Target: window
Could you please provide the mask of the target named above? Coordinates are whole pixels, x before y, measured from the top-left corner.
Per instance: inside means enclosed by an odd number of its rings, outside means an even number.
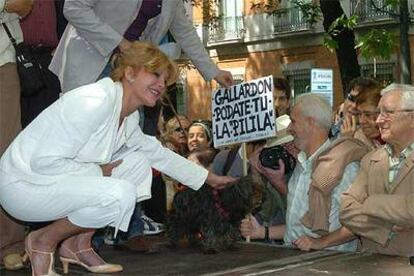
[[[364,22],[368,22],[377,20],[392,19],[392,16],[389,14],[398,13],[398,10],[391,5],[387,5],[387,0],[351,0],[351,10],[352,14],[358,16],[358,21],[362,23]]]
[[[217,41],[230,40],[237,40],[243,38],[243,28],[242,5],[243,5],[242,1],[226,0],[221,0],[219,8],[219,15],[218,24],[216,28],[210,29],[210,38],[209,40],[213,42]]]
[[[395,70],[396,64],[393,62],[386,62],[382,63],[377,63],[376,66],[376,73],[374,77],[374,64],[367,64],[361,65],[361,76],[374,78],[375,79],[385,86],[391,83],[396,81],[396,77]]]
[[[311,70],[309,69],[294,69],[292,70],[284,70],[282,73],[288,80],[292,90],[292,97],[293,101],[298,96],[302,94],[310,92],[311,76]]]
[[[294,7],[283,8],[279,9],[277,13],[273,15],[273,21],[275,33],[279,33],[292,32],[300,31],[309,30],[311,27],[304,17],[302,12],[299,7],[293,6]]]

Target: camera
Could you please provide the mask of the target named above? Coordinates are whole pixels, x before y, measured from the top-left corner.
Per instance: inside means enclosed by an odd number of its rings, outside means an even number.
[[[285,166],[285,174],[289,174],[293,171],[296,164],[296,160],[293,155],[290,154],[283,146],[279,145],[271,147],[267,148],[264,148],[261,152],[259,156],[259,159],[261,163],[264,167],[270,168],[275,170],[279,169],[279,160],[280,158],[283,162]]]

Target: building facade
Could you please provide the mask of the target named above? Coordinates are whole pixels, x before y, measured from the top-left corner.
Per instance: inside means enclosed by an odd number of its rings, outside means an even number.
[[[343,101],[343,92],[338,65],[335,53],[331,53],[323,44],[323,39],[325,35],[321,20],[315,24],[311,25],[306,22],[300,9],[286,1],[282,1],[279,12],[275,14],[268,14],[251,9],[253,0],[221,0],[216,8],[218,19],[213,21],[214,27],[208,26],[203,19],[203,6],[197,6],[190,9],[194,24],[210,55],[220,68],[232,72],[237,83],[273,74],[286,77],[292,86],[292,99],[301,94],[310,92],[310,72],[312,68],[332,69],[334,73],[333,86],[333,103],[335,107]],[[184,57],[181,61],[182,66],[181,75],[177,96],[178,112],[186,114],[193,119],[206,119],[211,118],[211,92],[216,88],[214,82],[205,82],[197,71],[188,65]],[[349,15],[358,14],[358,25],[355,31],[356,36],[363,33],[372,28],[384,28],[395,33],[398,38],[399,21],[388,12],[398,14],[398,8],[390,8],[387,12],[379,11],[372,6],[371,0],[341,0],[345,14]],[[400,54],[398,47],[389,60],[375,60],[365,60],[359,56],[359,62],[362,76],[374,77],[385,83],[398,82],[400,74],[399,65]],[[410,31],[409,38],[411,45],[414,45],[414,37]],[[384,4],[385,0],[372,0],[380,6]],[[409,0],[409,6],[413,6],[414,0]],[[410,46],[411,54],[413,56],[413,46]]]

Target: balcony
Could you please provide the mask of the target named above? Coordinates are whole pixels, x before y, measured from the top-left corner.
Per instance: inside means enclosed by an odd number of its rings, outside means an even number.
[[[290,8],[286,8],[278,10],[277,13],[273,14],[273,18],[274,32],[276,34],[288,33],[302,31],[307,31],[311,30],[311,25],[305,20],[301,11],[298,7],[292,7]]]
[[[234,43],[239,42],[244,39],[244,34],[245,30],[242,16],[238,16],[234,17],[225,17],[219,18],[216,27],[210,28],[209,35],[208,44],[230,43]]]
[[[390,5],[383,8],[386,4],[387,0],[351,0],[350,3],[351,15],[358,15],[358,23],[362,24],[375,22],[380,21],[387,21],[394,20],[392,14],[398,13],[398,8],[391,7]],[[381,8],[379,9],[376,8]]]

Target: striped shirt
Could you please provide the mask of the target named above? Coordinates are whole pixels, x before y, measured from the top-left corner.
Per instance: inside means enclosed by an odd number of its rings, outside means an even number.
[[[389,192],[392,188],[392,184],[406,158],[414,151],[414,143],[413,143],[407,147],[402,151],[398,157],[394,157],[393,150],[392,146],[388,144],[385,145],[385,149],[388,154],[389,162],[388,183],[386,187]]]
[[[57,46],[58,42],[55,3],[51,0],[35,0],[33,3],[33,7],[31,13],[21,21],[21,27],[23,31],[24,41],[30,45],[35,46],[41,45],[53,48]]]
[[[294,241],[304,235],[315,238],[321,237],[318,234],[314,233],[308,228],[303,225],[300,220],[309,209],[309,204],[308,193],[311,182],[312,167],[312,163],[316,156],[328,147],[331,143],[328,139],[313,155],[307,158],[305,152],[299,152],[298,161],[292,176],[289,181],[288,186],[286,226],[284,241],[287,246],[293,246]],[[329,232],[333,232],[342,226],[339,221],[340,197],[342,193],[346,191],[355,178],[359,170],[359,162],[353,162],[346,167],[341,182],[331,191],[331,209],[329,217]],[[331,250],[346,251],[355,251],[357,246],[357,240],[343,244],[326,248]]]

